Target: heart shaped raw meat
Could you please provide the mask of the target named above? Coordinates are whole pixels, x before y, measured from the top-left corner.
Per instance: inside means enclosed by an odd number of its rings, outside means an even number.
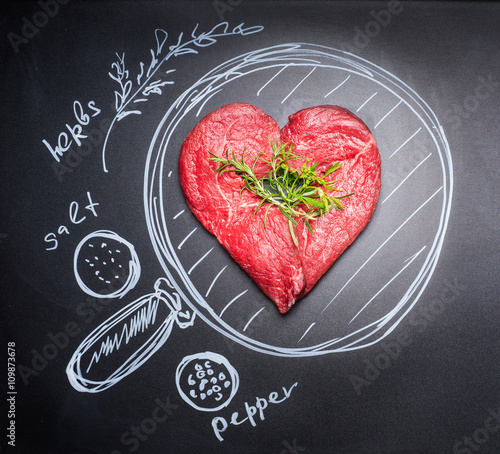
[[[326,105],[304,109],[290,116],[289,121],[281,130],[275,120],[256,107],[245,103],[234,103],[220,108],[209,114],[197,124],[184,141],[179,160],[180,182],[189,207],[205,228],[214,235],[232,257],[276,305],[281,313],[286,313],[297,300],[304,297],[366,226],[375,210],[380,190],[380,157],[375,140],[367,127],[361,120],[344,108]],[[234,172],[216,173],[219,164],[210,159],[209,151],[223,158],[227,149],[235,151],[236,158],[240,159],[244,150],[248,165],[253,162],[252,156],[261,153],[268,161],[272,153],[271,143],[275,141],[284,144],[293,142],[293,153],[301,158],[289,162],[292,167],[300,168],[305,161],[318,162],[317,171],[324,172],[339,160],[344,165],[325,180],[338,180],[335,186],[343,191],[334,195],[356,193],[343,200],[344,210],[333,210],[310,222],[313,235],[301,220],[295,230],[298,246],[292,240],[287,219],[276,206],[271,206],[264,226],[265,207],[254,212],[262,198],[243,188],[243,179]],[[268,165],[258,159],[255,169],[257,177],[269,173]]]

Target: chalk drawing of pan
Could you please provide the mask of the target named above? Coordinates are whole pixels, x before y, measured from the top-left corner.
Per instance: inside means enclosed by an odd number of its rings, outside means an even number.
[[[403,82],[385,70],[359,57],[333,48],[303,43],[291,43],[264,48],[235,57],[211,70],[179,96],[164,115],[149,147],[144,182],[146,221],[153,247],[165,274],[156,284],[155,292],[128,305],[90,334],[75,352],[67,368],[69,381],[78,391],[98,392],[110,387],[142,365],[168,340],[174,326],[184,329],[193,325],[195,318],[199,318],[229,340],[261,353],[292,358],[339,353],[364,348],[378,342],[393,331],[418,302],[432,276],[440,254],[449,219],[453,185],[451,155],[444,132],[435,115],[422,98]],[[298,109],[320,104],[339,104],[360,116],[375,134],[382,157],[382,191],[376,212],[365,231],[324,276],[309,295],[283,316],[208,232],[203,229],[187,206],[177,179],[177,162],[182,142],[191,129],[206,114],[227,103],[236,101],[252,103],[274,117],[282,127],[288,116]],[[123,334],[131,344],[119,355],[115,355]],[[95,366],[106,355],[106,365]]]
[[[177,98],[164,115],[149,147],[144,186],[144,199],[148,229],[158,259],[166,275],[188,307],[213,328],[228,338],[253,350],[272,355],[295,357],[330,354],[363,348],[387,336],[405,317],[419,300],[432,276],[440,254],[449,219],[453,185],[451,154],[443,130],[436,116],[424,100],[400,79],[378,66],[350,53],[328,47],[303,43],[288,43],[255,50],[226,61],[208,72]],[[377,209],[369,225],[303,301],[297,302],[290,312],[282,316],[211,235],[204,230],[187,206],[178,181],[178,159],[183,139],[206,114],[230,102],[249,102],[275,118],[281,128],[287,121],[287,117],[302,108],[323,104],[336,104],[351,110],[369,126],[378,143],[382,159],[382,189]]]

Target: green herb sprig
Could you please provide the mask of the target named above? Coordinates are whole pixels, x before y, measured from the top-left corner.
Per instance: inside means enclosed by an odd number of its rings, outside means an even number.
[[[229,148],[225,150],[225,159],[210,152],[210,159],[220,164],[216,170],[218,174],[231,171],[239,175],[245,183],[240,192],[246,189],[257,195],[262,199],[253,214],[254,218],[258,210],[267,204],[264,215],[264,227],[266,227],[267,214],[271,206],[276,206],[287,219],[291,236],[294,243],[298,247],[298,243],[295,233],[295,228],[302,219],[312,235],[313,233],[310,221],[329,212],[332,208],[343,210],[341,200],[354,195],[352,193],[336,197],[324,191],[342,191],[334,186],[339,180],[329,181],[324,179],[340,168],[342,163],[338,162],[333,165],[321,175],[317,170],[318,162],[309,165],[309,159],[303,164],[300,170],[290,167],[289,162],[301,157],[292,153],[293,143],[280,145],[276,142],[271,142],[272,154],[270,160],[263,159],[261,152],[258,156],[246,155],[244,149],[240,159],[238,160],[233,149],[230,156]],[[270,169],[268,174],[260,178],[255,175],[255,167],[258,161],[266,163]],[[245,161],[253,159],[253,163],[249,166]]]

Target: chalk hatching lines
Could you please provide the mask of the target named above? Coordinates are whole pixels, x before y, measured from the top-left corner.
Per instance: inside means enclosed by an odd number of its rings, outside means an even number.
[[[281,102],[282,105],[295,91],[311,74],[315,71],[316,67],[313,67],[313,69],[297,84],[291,91]]]
[[[384,115],[374,127],[375,130],[392,112],[402,103],[402,98],[391,110]]]
[[[391,192],[381,203],[382,204],[394,193],[398,190],[405,181],[419,168],[432,154],[431,152],[430,154],[425,157],[406,177],[394,188]]]
[[[197,229],[197,227],[196,227],[179,243],[180,244],[176,247],[180,250],[185,243],[189,238]]]
[[[356,111],[357,112],[359,112],[370,100],[378,94],[378,92],[373,93],[364,103],[360,105]]]
[[[282,68],[269,80],[258,90],[257,95],[258,96],[259,96],[261,91],[278,76],[287,68],[288,68],[289,65],[287,65]]]
[[[211,253],[214,248],[213,246],[212,248],[205,253],[189,270],[188,273],[189,276],[193,270]]]
[[[423,128],[419,127],[415,133],[414,133],[402,144],[388,157],[391,158],[403,147]]]
[[[223,314],[226,310],[229,307],[238,299],[246,293],[248,292],[248,289],[247,289],[242,292],[234,297],[223,309],[220,313],[218,317],[222,317]]]
[[[307,329],[301,337],[298,342],[298,343],[301,342],[301,341],[311,329],[316,323],[314,321]]]
[[[398,272],[383,286],[378,290],[358,312],[350,321],[349,324],[353,322],[358,316],[384,289],[389,285],[408,267],[420,254],[425,248],[427,246],[423,246],[418,252],[414,254],[406,260],[406,265]]]
[[[265,306],[264,306],[252,316],[243,329],[243,333],[248,328],[250,324],[265,308]]]
[[[325,98],[327,97],[339,88],[345,83],[347,82],[347,81],[350,77],[350,75],[349,74],[343,82],[342,82],[329,92],[323,97]]]
[[[205,295],[205,297],[208,297],[215,283],[220,276],[227,267],[229,265],[225,265],[219,272],[215,277],[209,287]]]
[[[178,218],[180,216],[186,211],[183,209],[174,216],[173,217],[174,220]]]
[[[119,338],[116,332],[112,339],[108,336],[105,341],[102,342],[99,351],[95,351],[92,356],[92,358],[86,372],[88,373],[91,368],[93,363],[98,363],[102,355],[107,356],[115,350],[118,350],[125,339],[125,345],[140,332],[144,332],[149,326],[155,323],[159,302],[158,298],[153,298],[149,301],[147,306],[141,308],[139,312],[134,315],[130,320],[129,324],[126,323],[123,327]]]
[[[392,238],[401,228],[405,225],[438,193],[444,188],[441,185],[434,193],[413,212],[393,233],[388,237],[370,256],[346,282],[342,287],[325,307],[322,311],[323,312],[329,307],[338,296],[345,288],[364,267]]]

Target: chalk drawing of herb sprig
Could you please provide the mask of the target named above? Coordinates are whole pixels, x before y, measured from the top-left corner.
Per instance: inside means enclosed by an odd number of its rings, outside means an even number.
[[[147,66],[144,62],[140,62],[140,71],[136,78],[136,83],[132,82],[129,71],[125,65],[125,54],[116,54],[117,60],[111,64],[112,71],[108,73],[109,77],[118,83],[119,89],[115,90],[115,105],[116,113],[105,136],[102,152],[103,170],[108,173],[106,162],[106,150],[108,139],[115,124],[129,115],[141,115],[141,109],[131,108],[131,104],[147,102],[151,94],[163,94],[162,87],[174,84],[174,80],[164,80],[164,74],[170,74],[176,70],[171,69],[160,75],[159,70],[163,64],[172,58],[188,54],[199,54],[199,48],[212,46],[217,42],[218,38],[237,35],[245,36],[263,31],[264,26],[256,26],[244,27],[244,22],[230,30],[228,22],[221,22],[209,31],[197,34],[198,24],[194,27],[189,40],[183,42],[183,31],[179,34],[176,44],[170,45],[166,54],[163,50],[169,34],[163,29],[155,29],[156,49],[150,49],[151,60]]]

